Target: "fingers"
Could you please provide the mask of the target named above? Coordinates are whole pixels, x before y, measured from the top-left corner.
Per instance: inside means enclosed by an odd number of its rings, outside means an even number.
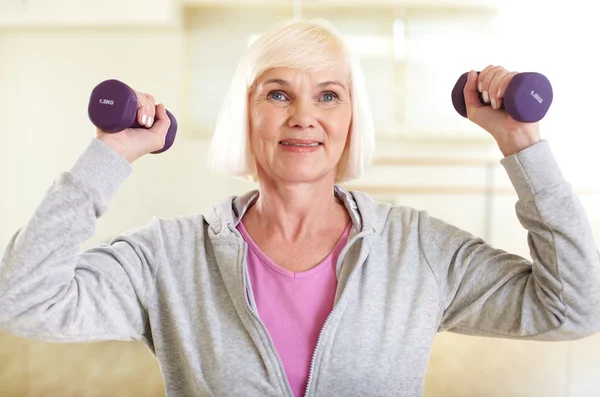
[[[500,66],[488,66],[485,71],[485,73],[482,72],[479,77],[480,87],[481,85],[481,91],[484,102],[490,103],[490,90],[489,88],[491,83],[494,79],[496,75],[505,69]],[[494,97],[496,96],[494,92]]]
[[[489,65],[485,68],[479,73],[477,87],[479,92],[482,93],[484,92],[482,82],[483,84],[483,80],[490,70],[496,66],[493,65]]]
[[[493,109],[498,109],[499,107],[498,95],[497,95],[499,83],[508,73],[504,68],[500,67],[494,67],[487,75],[481,85],[485,88],[484,94],[484,100],[490,103]]]
[[[482,93],[483,98],[486,103],[490,103],[493,109],[499,109],[502,105],[502,98],[512,78],[518,72],[508,72],[504,67],[490,65],[479,74],[478,90]]]
[[[517,72],[507,72],[504,76],[498,79],[497,88],[490,88],[490,92],[496,92],[496,97],[497,107],[494,109],[500,108],[502,105],[504,93],[505,93],[513,77],[519,73]]]
[[[138,92],[136,92],[138,99],[137,122],[141,125],[145,126],[149,128],[153,125],[155,117],[155,99],[152,95]]]
[[[478,81],[477,72],[471,70],[468,75],[466,83],[463,91],[467,113],[470,119],[473,112],[473,109],[485,106],[480,102],[477,86]]]
[[[147,121],[146,125],[151,128],[155,119],[156,107],[155,99],[153,96],[149,94],[145,94],[145,95],[148,100],[149,107],[147,117]]]
[[[156,111],[154,124],[150,130],[160,132],[166,135],[166,133],[170,126],[171,121],[166,112],[166,110],[163,104],[156,105]]]

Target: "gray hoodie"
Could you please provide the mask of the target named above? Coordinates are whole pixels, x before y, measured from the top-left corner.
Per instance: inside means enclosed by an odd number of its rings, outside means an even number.
[[[113,195],[132,171],[132,166],[103,142],[93,138],[68,172],[60,173],[27,223],[13,235],[0,262],[0,328],[20,337],[64,343],[116,340],[142,341],[158,359],[168,396],[293,396],[270,335],[256,312],[245,260],[248,247],[234,227],[259,194],[255,191],[239,197],[228,197],[204,213],[166,219],[152,218],[147,225],[118,235],[109,243],[79,252],[80,245],[94,235],[97,218],[104,214]],[[365,194],[334,187],[334,193],[350,212],[354,226],[337,264],[338,284],[334,307],[323,327],[312,360],[306,396],[421,396],[431,346],[437,332],[448,331],[472,335],[537,340],[572,340],[600,331],[600,260],[584,210],[560,171],[546,140],[501,160],[518,194],[515,213],[527,231],[532,261],[487,245],[483,240],[414,208],[377,202]]]

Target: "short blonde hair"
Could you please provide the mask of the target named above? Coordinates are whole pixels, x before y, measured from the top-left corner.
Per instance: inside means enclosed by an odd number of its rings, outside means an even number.
[[[340,33],[328,21],[321,19],[306,20],[292,19],[278,24],[265,32],[248,48],[238,65],[219,113],[213,133],[206,163],[210,169],[227,175],[256,181],[256,174],[254,158],[249,145],[248,100],[249,91],[256,79],[269,69],[277,67],[286,67],[304,70],[325,70],[342,64],[349,72],[352,103],[352,117],[349,139],[339,162],[336,183],[361,178],[371,161],[375,151],[375,142],[373,120],[363,73],[357,57],[351,53]]]

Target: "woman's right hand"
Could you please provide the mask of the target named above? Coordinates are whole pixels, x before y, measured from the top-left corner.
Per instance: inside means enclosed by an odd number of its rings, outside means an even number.
[[[152,128],[128,128],[118,132],[108,133],[96,128],[96,137],[111,147],[131,163],[146,154],[162,149],[164,146],[167,132],[170,126],[170,121],[163,104],[156,105],[154,97],[151,95],[135,91],[138,98],[137,121],[140,125],[145,125]]]

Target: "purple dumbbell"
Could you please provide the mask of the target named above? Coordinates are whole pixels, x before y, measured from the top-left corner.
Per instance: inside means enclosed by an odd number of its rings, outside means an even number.
[[[509,84],[506,91],[503,95],[501,109],[505,109],[510,116],[517,121],[524,122],[536,122],[542,119],[546,114],[553,100],[553,93],[551,85],[549,81],[544,75],[533,72],[523,72],[515,75]],[[463,90],[467,81],[468,72],[460,76],[452,91],[452,100],[454,107],[459,114],[466,118],[467,114]],[[485,103],[480,92],[479,97],[482,104],[491,106],[491,103]]]
[[[138,99],[134,90],[124,83],[114,79],[110,79],[102,82],[93,89],[88,106],[88,114],[92,123],[101,130],[105,132],[118,132],[128,128],[148,128],[146,125],[140,125],[137,121],[137,111]],[[169,111],[165,109],[168,116],[171,122],[165,140],[164,148],[151,153],[156,154],[164,152],[172,146],[177,132],[177,122],[175,118]]]

